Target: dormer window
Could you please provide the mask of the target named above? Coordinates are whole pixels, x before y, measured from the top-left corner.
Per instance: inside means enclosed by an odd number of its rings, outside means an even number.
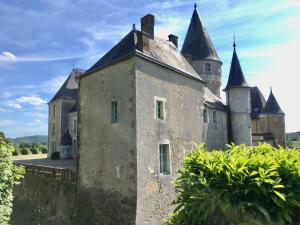
[[[212,71],[212,67],[211,63],[205,63],[205,72],[207,73],[211,73]]]

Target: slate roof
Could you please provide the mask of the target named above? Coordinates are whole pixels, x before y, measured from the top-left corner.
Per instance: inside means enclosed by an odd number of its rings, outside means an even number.
[[[284,113],[278,103],[276,99],[273,94],[272,89],[271,91],[265,106],[263,110],[263,113],[266,114],[284,114]]]
[[[106,66],[111,65],[126,58],[134,55],[142,57],[148,60],[169,68],[178,72],[186,76],[196,80],[203,81],[202,77],[199,75],[197,73],[184,57],[177,49],[172,42],[156,37],[153,39],[147,37],[140,32],[142,31],[132,30],[118,43],[97,62],[83,75],[87,75]],[[140,47],[144,45],[141,43],[143,39],[147,39],[149,42],[149,51],[145,51]]]
[[[190,58],[194,60],[197,59],[199,60],[208,59],[219,61],[221,62],[221,61],[215,49],[207,31],[203,24],[203,23],[197,11],[197,8],[195,7],[190,23],[185,39],[183,45],[181,52],[186,58]]]
[[[230,88],[241,87],[249,87],[246,81],[240,64],[236,51],[235,46],[235,42],[234,44],[234,49],[231,64],[229,76],[227,84],[225,89],[223,90],[226,90]]]
[[[61,87],[55,95],[50,101],[49,103],[50,103],[56,100],[61,99],[68,98],[77,99],[78,93],[78,84],[75,79],[76,76],[80,76],[79,75],[84,73],[86,71],[79,69],[75,68],[77,69],[73,69],[72,71]]]
[[[204,104],[206,107],[220,110],[227,111],[227,109],[226,105],[222,102],[220,98],[219,98],[215,95],[206,87],[204,87]]]
[[[69,129],[67,129],[64,135],[61,136],[61,138],[60,145],[67,146],[71,146],[72,144],[72,138],[69,132]]]
[[[262,112],[266,104],[266,101],[264,97],[258,88],[259,87],[251,87],[250,91],[251,105],[251,118],[254,119]]]

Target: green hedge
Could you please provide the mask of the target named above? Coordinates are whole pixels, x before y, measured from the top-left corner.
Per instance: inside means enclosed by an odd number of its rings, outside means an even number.
[[[256,225],[284,225],[291,224],[295,225],[300,224],[300,151],[293,149],[273,148],[269,145],[263,144],[255,147],[251,147],[230,145],[228,150],[224,151],[207,151],[203,145],[198,145],[196,150],[189,153],[183,163],[183,168],[178,171],[179,176],[175,181],[175,185],[178,196],[174,203],[177,206],[174,212],[169,216],[169,224],[178,225],[235,225],[239,224]]]

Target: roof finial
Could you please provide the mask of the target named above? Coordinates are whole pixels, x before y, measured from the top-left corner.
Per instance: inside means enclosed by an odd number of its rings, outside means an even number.
[[[234,51],[236,47],[235,34],[235,32],[233,35],[234,42],[233,43]]]
[[[272,86],[270,84],[270,93],[272,93]]]
[[[133,23],[132,30],[135,31],[136,29],[135,23]]]
[[[196,10],[197,6],[197,3],[195,2],[194,7]]]

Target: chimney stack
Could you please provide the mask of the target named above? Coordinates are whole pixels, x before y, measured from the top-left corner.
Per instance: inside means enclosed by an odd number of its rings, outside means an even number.
[[[141,18],[141,30],[143,34],[147,35],[150,39],[154,39],[154,29],[155,19],[153,15],[149,14],[145,15],[145,16]]]
[[[177,49],[178,47],[178,36],[171,34],[167,37],[169,37],[169,41],[173,43]]]

